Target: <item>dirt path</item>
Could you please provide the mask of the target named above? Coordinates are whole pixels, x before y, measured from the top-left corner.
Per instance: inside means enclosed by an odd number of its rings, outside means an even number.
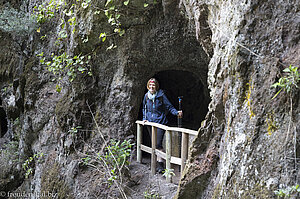
[[[128,198],[133,199],[141,199],[145,198],[150,199],[171,199],[176,193],[179,179],[179,175],[178,168],[174,168],[175,177],[173,177],[173,183],[167,183],[165,177],[161,174],[157,174],[153,176],[151,175],[150,166],[150,158],[143,158],[143,162],[144,163],[140,164],[133,160],[129,168],[131,173],[131,177],[132,181],[128,185]]]

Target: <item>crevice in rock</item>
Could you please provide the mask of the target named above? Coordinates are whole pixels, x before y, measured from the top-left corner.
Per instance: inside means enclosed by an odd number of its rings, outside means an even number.
[[[2,106],[2,102],[0,98],[0,138],[2,138],[6,133],[8,129],[8,128],[7,125],[8,127],[7,117],[6,113],[3,107]]]

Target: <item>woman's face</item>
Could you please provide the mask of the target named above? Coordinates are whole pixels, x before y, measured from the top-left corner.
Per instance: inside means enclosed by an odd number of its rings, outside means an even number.
[[[154,94],[156,92],[156,88],[155,83],[149,83],[149,90],[151,94]]]

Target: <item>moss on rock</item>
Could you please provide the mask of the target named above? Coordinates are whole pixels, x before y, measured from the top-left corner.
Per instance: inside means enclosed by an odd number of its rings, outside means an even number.
[[[41,193],[45,193],[45,199],[51,198],[52,199],[54,194],[56,197],[54,198],[65,199],[70,199],[74,198],[70,190],[70,189],[63,178],[60,174],[60,167],[57,162],[53,164],[46,167],[42,175],[41,186]]]

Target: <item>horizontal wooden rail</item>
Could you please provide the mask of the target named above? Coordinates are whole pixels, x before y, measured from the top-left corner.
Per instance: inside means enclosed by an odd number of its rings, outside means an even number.
[[[156,123],[151,122],[147,122],[139,121],[139,120],[135,122],[138,124],[150,126],[152,126],[163,129],[167,131],[172,131],[185,133],[196,136],[197,134],[198,136],[198,131],[193,130],[189,129],[182,128],[176,127],[171,127],[164,125]]]
[[[171,156],[171,161],[170,161],[172,164],[181,165],[181,158]],[[167,157],[166,153],[163,152],[157,149],[155,151],[156,155],[164,159],[165,161]],[[152,150],[151,147],[145,146],[146,145],[141,145],[141,150],[151,154]]]
[[[188,156],[189,135],[194,135],[195,137],[198,133],[197,131],[183,128],[171,127],[164,125],[156,123],[150,122],[136,121],[137,125],[137,160],[140,164],[142,161],[142,151],[144,151],[151,154],[151,172],[153,176],[155,174],[156,166],[156,158],[159,157],[166,160],[166,169],[171,169],[171,164],[181,165],[181,174],[183,170]],[[181,158],[171,156],[171,132],[182,132],[181,149]],[[156,149],[156,145],[157,127],[166,131],[166,153]],[[142,135],[143,125],[151,126],[152,134],[151,147],[148,147],[142,144]],[[172,179],[171,176],[167,176],[167,181],[171,183]]]

